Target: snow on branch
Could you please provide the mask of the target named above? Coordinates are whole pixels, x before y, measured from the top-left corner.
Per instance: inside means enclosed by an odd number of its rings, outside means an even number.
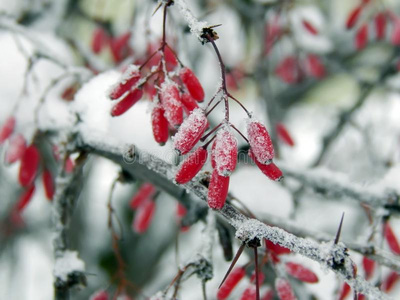
[[[273,242],[320,263],[324,267],[333,271],[352,286],[355,291],[373,299],[390,299],[378,289],[359,276],[354,276],[354,264],[349,257],[345,246],[341,243],[337,244],[329,243],[319,243],[296,236],[276,227],[269,226],[255,219],[250,219],[241,213],[232,206],[227,203],[218,213],[225,217],[230,224],[236,229],[236,237],[246,244],[256,239],[260,240],[267,239]],[[93,134],[93,132],[89,135],[81,135],[77,140],[77,148],[84,151],[89,151],[107,158],[117,163],[125,170],[135,176],[139,176],[157,185],[159,188],[180,200],[184,190],[173,183],[173,174],[175,167],[168,163],[158,158],[153,156],[138,148],[133,146],[120,146],[104,136]],[[192,181],[182,186],[191,194],[196,196],[205,203],[207,200],[207,188],[199,182]],[[191,198],[195,204],[198,200]]]
[[[286,177],[294,178],[303,184],[312,188],[318,191],[321,191],[333,197],[348,197],[357,201],[375,208],[382,207],[392,204],[393,200],[398,199],[399,195],[395,192],[391,190],[385,190],[384,186],[377,185],[370,187],[362,186],[350,181],[346,175],[333,172],[333,171],[321,168],[308,170],[302,170],[297,167],[291,167],[287,164],[280,161],[279,165]]]

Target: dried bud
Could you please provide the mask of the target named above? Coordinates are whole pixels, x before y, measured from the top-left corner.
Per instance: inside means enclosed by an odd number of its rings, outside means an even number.
[[[258,162],[265,164],[269,164],[272,160],[274,156],[274,150],[272,142],[268,132],[265,126],[261,123],[252,119],[250,119],[247,125],[247,132],[250,146],[252,151]]]
[[[229,177],[219,175],[217,170],[214,170],[212,174],[209,186],[208,195],[208,206],[213,209],[219,210],[220,209],[224,206],[228,192],[229,184]]]
[[[190,154],[188,158],[181,163],[176,174],[175,179],[178,184],[182,184],[186,183],[192,179],[201,169],[207,160],[208,151],[202,147],[198,147],[194,152]]]
[[[5,121],[5,122],[0,129],[0,145],[6,140],[8,139],[13,132],[15,127],[16,121],[14,117],[12,116]]]
[[[135,232],[139,233],[143,233],[147,230],[151,223],[155,210],[155,203],[152,199],[148,199],[138,208],[134,217],[133,223],[132,227]]]
[[[111,114],[113,117],[119,116],[123,114],[128,110],[137,102],[142,98],[143,94],[143,93],[142,89],[136,89],[129,93],[121,100],[115,105],[114,105],[112,109]]]
[[[291,262],[287,262],[286,265],[286,272],[295,278],[301,281],[309,283],[315,283],[319,281],[318,278],[314,272],[307,268],[299,264]]]
[[[35,179],[38,170],[40,157],[39,152],[35,145],[32,144],[27,148],[26,149],[23,156],[22,155],[19,173],[19,181],[22,187],[27,187],[31,185],[32,185]]]
[[[190,69],[186,67],[180,71],[180,76],[184,84],[188,90],[191,96],[196,100],[200,102],[204,100],[204,95],[205,97],[204,91],[199,81],[191,69]]]
[[[168,126],[168,122],[164,115],[165,113],[164,109],[159,105],[157,105],[153,108],[151,116],[152,124],[152,129],[155,141],[160,144],[163,145],[168,141],[169,133]]]
[[[217,170],[219,175],[224,176],[229,176],[234,170],[236,166],[237,162],[238,147],[237,146],[237,140],[230,130],[226,127],[218,132],[212,148],[212,155],[213,167]]]
[[[198,142],[208,126],[208,122],[203,110],[201,109],[195,109],[183,123],[180,127],[178,131],[173,138],[174,148],[179,152],[181,156],[189,152],[196,144]]]
[[[241,267],[240,267],[233,269],[223,284],[218,291],[217,295],[217,299],[219,300],[223,300],[229,297],[229,296],[232,291],[240,281],[245,275],[245,269]]]
[[[135,194],[131,200],[130,205],[131,209],[135,209],[142,205],[146,200],[152,197],[153,197],[156,192],[156,188],[150,183],[144,183],[138,190]]]
[[[160,95],[161,103],[165,111],[165,116],[169,123],[172,127],[176,127],[180,125],[183,121],[183,111],[180,98],[179,91],[177,87],[174,83],[168,83],[164,82],[161,86]]]

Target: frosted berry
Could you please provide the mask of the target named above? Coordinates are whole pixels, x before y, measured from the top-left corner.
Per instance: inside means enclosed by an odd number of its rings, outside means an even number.
[[[293,300],[297,299],[294,293],[290,284],[287,279],[281,278],[277,278],[275,281],[275,288],[280,300]]]
[[[138,208],[134,217],[133,224],[133,230],[138,233],[143,233],[147,230],[151,223],[155,210],[155,203],[152,199],[148,199]]]
[[[173,127],[178,127],[183,121],[183,111],[181,103],[179,91],[177,87],[174,83],[168,83],[164,82],[161,86],[160,95],[161,103],[165,111],[165,116],[169,123]]]
[[[189,152],[196,144],[198,142],[208,126],[208,122],[203,110],[199,108],[192,111],[188,118],[187,117],[181,126],[180,126],[178,131],[173,138],[173,142],[174,148],[178,151],[181,156]]]
[[[131,200],[130,205],[131,209],[135,209],[142,205],[146,200],[152,197],[153,197],[156,192],[156,188],[150,183],[144,183],[138,190],[135,194]]]
[[[238,149],[237,144],[237,140],[230,130],[227,128],[223,128],[218,132],[212,148],[212,156],[213,166],[217,171],[219,175],[224,176],[229,176],[234,170],[236,166],[237,162]]]
[[[296,83],[300,81],[300,71],[298,61],[295,57],[291,56],[289,56],[285,58],[280,62],[279,62],[275,69],[275,73],[277,77],[278,77],[284,82],[288,84],[292,84]]]
[[[244,291],[241,296],[240,300],[255,300],[256,298],[257,293],[256,286],[254,284],[250,284]]]
[[[9,144],[5,155],[5,161],[7,164],[11,164],[17,161],[22,157],[25,152],[26,148],[26,143],[25,139],[21,134],[17,134],[10,138]]]
[[[153,108],[151,116],[152,126],[153,135],[156,142],[162,145],[164,145],[168,140],[169,135],[168,122],[164,115],[165,113],[164,109],[159,105],[158,105]]]
[[[239,268],[234,268],[218,291],[217,295],[217,299],[219,300],[223,300],[229,297],[229,296],[232,291],[240,281],[245,275],[245,269],[241,267],[237,267]]]
[[[23,192],[18,201],[16,208],[19,213],[23,211],[24,209],[29,203],[34,193],[35,189],[35,185],[31,184],[33,185],[30,186]]]
[[[225,203],[228,192],[229,185],[229,181],[230,177],[226,176],[223,176],[219,175],[218,171],[214,170],[212,174],[211,179],[209,184],[208,197],[208,206],[213,209],[217,210],[222,209]]]
[[[273,300],[274,292],[272,289],[268,289],[261,298],[261,300]]]
[[[256,164],[259,169],[271,180],[275,181],[279,181],[283,178],[283,174],[281,170],[272,162],[267,165],[263,164],[260,163],[255,156],[251,148],[249,151],[249,155]]]
[[[351,288],[347,283],[343,283],[342,287],[340,291],[339,298],[337,299],[341,300],[345,299],[350,292]]]
[[[384,227],[384,236],[387,242],[390,249],[394,254],[399,255],[400,255],[400,246],[398,241],[389,223],[390,222],[385,222]]]
[[[346,28],[349,29],[353,28],[354,26],[357,22],[361,14],[363,7],[364,6],[360,5],[356,7],[350,12],[350,13],[346,21]]]
[[[48,169],[45,169],[42,174],[42,178],[45,194],[48,200],[52,200],[53,197],[55,192],[55,189],[53,177],[51,173]]]
[[[294,142],[289,132],[286,127],[283,123],[277,123],[276,126],[276,132],[279,139],[284,143],[289,146],[293,147],[295,143]]]
[[[177,172],[175,176],[175,179],[178,184],[182,184],[186,183],[192,179],[201,169],[207,160],[208,151],[202,147],[199,147],[184,160],[179,167]]]
[[[295,278],[301,281],[309,283],[315,283],[319,281],[318,278],[314,272],[300,264],[295,263],[291,262],[287,262],[285,266],[286,266],[286,272]]]
[[[247,125],[247,132],[250,146],[253,153],[259,162],[263,164],[267,164],[271,162],[274,156],[274,150],[272,142],[269,134],[265,126],[261,123],[255,120],[250,119]]]
[[[137,102],[142,98],[143,94],[143,93],[142,89],[136,89],[131,92],[127,94],[124,98],[114,105],[112,109],[111,114],[113,117],[119,116],[123,114],[128,110]]]
[[[130,65],[125,71],[122,75],[120,81],[113,86],[110,93],[109,97],[113,100],[120,98],[120,97],[131,89],[139,80],[141,76],[138,67],[135,65]]]
[[[30,145],[25,151],[23,157],[22,155],[21,162],[19,172],[19,181],[21,185],[21,186],[26,187],[32,185],[35,179],[38,170],[40,157],[39,152],[35,145]]]
[[[172,71],[178,64],[178,62],[172,50],[168,46],[164,48],[164,56],[166,64],[166,65],[168,71]]]
[[[287,248],[274,243],[269,240],[265,240],[266,246],[268,249],[269,250],[275,254],[279,255],[283,254],[287,254],[291,253],[290,249]]]
[[[8,139],[13,132],[15,127],[16,121],[14,117],[12,116],[5,121],[5,122],[0,129],[0,145],[6,140]]]
[[[204,100],[204,95],[205,97],[204,91],[199,81],[191,69],[190,69],[186,67],[181,69],[180,73],[180,77],[188,90],[191,96],[196,100],[200,102]]]

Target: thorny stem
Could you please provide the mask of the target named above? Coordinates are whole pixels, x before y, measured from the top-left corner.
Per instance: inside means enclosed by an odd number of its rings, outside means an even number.
[[[334,242],[334,244],[338,244],[340,237],[341,232],[344,218],[345,213],[343,212],[339,226]]]

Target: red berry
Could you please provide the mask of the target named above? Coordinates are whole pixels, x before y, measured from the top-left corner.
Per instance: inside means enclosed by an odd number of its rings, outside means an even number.
[[[347,283],[343,283],[340,293],[339,298],[339,300],[342,300],[346,298],[349,293],[351,289],[351,288]]]
[[[138,190],[135,194],[131,200],[130,205],[131,209],[135,209],[142,205],[146,200],[152,197],[153,197],[156,192],[156,188],[150,183],[144,183]]]
[[[259,169],[270,179],[274,181],[280,181],[283,177],[282,171],[272,162],[267,165],[263,164],[260,163],[254,155],[252,149],[249,150],[249,155],[256,164]]]
[[[306,30],[313,35],[317,35],[318,34],[318,30],[309,22],[307,20],[303,20],[302,23]]]
[[[148,228],[151,223],[155,210],[155,203],[152,199],[148,199],[137,209],[133,222],[133,230],[138,233],[144,233]]]
[[[182,184],[186,183],[192,179],[201,169],[207,160],[208,151],[202,147],[198,147],[194,152],[190,154],[188,158],[183,161],[179,167],[177,172],[175,176],[175,179],[178,184]]]
[[[241,267],[237,267],[239,268],[234,268],[218,291],[217,295],[217,299],[219,300],[223,300],[227,298],[236,286],[245,275],[245,269]]]
[[[173,127],[178,127],[183,121],[183,111],[180,98],[179,91],[177,87],[174,83],[168,83],[164,82],[161,86],[160,97],[162,105],[165,111],[165,116],[169,123]]]
[[[20,214],[29,203],[34,193],[35,189],[35,185],[32,184],[32,185],[27,188],[20,197],[18,202],[16,208]]]
[[[279,16],[277,15],[273,20],[273,21],[266,24],[265,29],[266,36],[265,37],[265,54],[268,54],[270,50],[271,50],[273,46],[279,39],[282,35],[284,31],[282,29],[279,23]]]
[[[276,254],[276,255],[287,254],[291,253],[290,249],[284,247],[279,245],[280,244],[275,244],[269,240],[266,240],[265,238],[266,247],[272,252]]]
[[[178,132],[177,132],[173,138],[173,142],[174,148],[178,151],[181,156],[189,152],[196,144],[198,142],[208,126],[208,122],[203,110],[199,108],[192,111],[192,112],[179,128]]]
[[[225,203],[228,192],[229,184],[229,178],[231,178],[227,176],[223,176],[219,175],[217,170],[214,170],[212,174],[211,179],[209,184],[208,197],[208,206],[213,209],[217,210],[222,209]]]
[[[88,299],[91,300],[108,300],[109,295],[108,294],[106,291],[102,290],[96,292]]]
[[[153,108],[151,117],[152,123],[152,129],[155,141],[160,144],[163,145],[167,142],[169,136],[168,123],[168,122],[164,115],[165,113],[164,109],[159,105],[158,105]]]
[[[287,262],[286,265],[286,272],[295,278],[301,281],[309,283],[315,283],[319,281],[318,278],[314,272],[307,268],[299,264],[291,262]]]
[[[184,107],[189,113],[195,109],[199,107],[196,101],[191,95],[187,93],[183,93],[181,97],[181,101]]]
[[[168,71],[172,71],[178,64],[178,62],[175,56],[175,55],[171,49],[168,46],[164,48],[164,54],[166,65]]]
[[[386,27],[386,15],[384,12],[380,12],[375,16],[374,21],[375,28],[376,34],[376,38],[379,40],[383,39],[385,37]]]
[[[400,278],[400,275],[395,272],[396,271],[391,271],[387,277],[383,280],[381,287],[382,291],[386,292],[386,293],[391,291],[396,283]]]
[[[240,299],[241,300],[255,300],[256,298],[257,293],[256,286],[254,284],[250,284],[244,291]]]
[[[292,147],[295,145],[295,144],[289,132],[286,127],[283,123],[277,123],[276,126],[276,130],[278,138],[284,143]]]
[[[259,271],[258,274],[258,280],[260,285],[262,284],[265,278],[265,277],[264,273]],[[251,276],[250,278],[250,282],[253,283],[255,283],[256,277],[255,271],[254,271]]]
[[[299,67],[298,59],[292,56],[288,56],[280,62],[278,64],[275,69],[275,74],[284,82],[288,84],[292,84],[300,82],[301,74]]]
[[[400,45],[400,18],[396,18],[398,17],[394,18],[392,27],[391,42],[392,44],[397,46]]]
[[[8,139],[13,132],[15,127],[16,121],[14,117],[12,116],[8,118],[2,126],[0,130],[0,145],[6,140]]]
[[[390,222],[385,222],[384,227],[384,236],[386,240],[391,251],[397,255],[400,255],[400,246],[398,241],[389,223]]]
[[[366,280],[370,279],[373,274],[375,267],[375,261],[364,256],[362,262],[365,273],[365,278]]]
[[[66,173],[68,174],[72,173],[75,167],[75,163],[74,160],[73,160],[69,157],[68,157],[65,162],[65,164],[64,168]]]
[[[135,65],[130,65],[125,71],[122,75],[121,78],[118,83],[115,84],[112,88],[109,96],[113,100],[120,98],[120,97],[131,89],[139,80],[141,76],[138,67]]]
[[[249,142],[252,151],[255,156],[259,162],[263,164],[267,164],[271,162],[274,156],[274,150],[272,142],[269,134],[265,126],[261,123],[252,119],[250,119],[247,125],[247,130]]]
[[[185,216],[187,212],[187,210],[185,206],[183,206],[179,201],[177,204],[177,209],[176,213],[178,218],[181,218]]]
[[[48,169],[44,169],[42,176],[43,183],[45,194],[48,200],[52,200],[55,190],[53,178],[51,173]]]
[[[137,102],[142,98],[143,94],[143,93],[142,89],[136,89],[131,92],[127,94],[124,98],[114,105],[112,109],[111,114],[113,117],[119,116],[123,114],[128,110]]]
[[[355,37],[355,46],[357,50],[361,50],[362,49],[367,45],[368,39],[368,24],[363,24],[358,30]]]
[[[94,31],[92,37],[92,41],[91,45],[93,53],[97,54],[101,52],[101,51],[107,44],[109,40],[108,34],[106,32],[102,27],[97,27]]]
[[[219,175],[224,176],[229,176],[234,170],[236,166],[237,162],[238,149],[237,144],[237,140],[230,130],[227,128],[223,128],[218,132],[212,148],[212,154],[213,168],[217,170]]]
[[[361,14],[363,7],[362,5],[359,5],[351,11],[347,19],[346,24],[346,28],[349,29],[353,28],[354,26],[357,22]]]
[[[180,71],[180,76],[184,84],[193,98],[198,101],[200,102],[204,100],[204,95],[205,97],[204,91],[199,81],[191,69],[190,69],[186,67]]]
[[[21,159],[21,161],[19,173],[19,181],[21,185],[21,186],[26,187],[32,185],[35,179],[38,170],[40,157],[38,149],[34,145],[30,145],[25,151]]]
[[[128,43],[130,39],[132,33],[128,32],[112,39],[111,40],[110,47],[113,58],[115,62],[120,62],[128,53]]]
[[[307,69],[311,76],[316,77],[314,78],[320,79],[324,77],[326,72],[325,73],[325,68],[320,59],[317,55],[312,54],[308,54],[306,58]]]
[[[25,152],[26,148],[26,143],[25,138],[20,134],[18,134],[10,138],[10,141],[5,156],[5,162],[9,164],[11,164],[17,161],[22,157]]]
[[[297,299],[293,291],[289,282],[284,278],[277,278],[275,281],[275,288],[280,300],[293,300]]]

